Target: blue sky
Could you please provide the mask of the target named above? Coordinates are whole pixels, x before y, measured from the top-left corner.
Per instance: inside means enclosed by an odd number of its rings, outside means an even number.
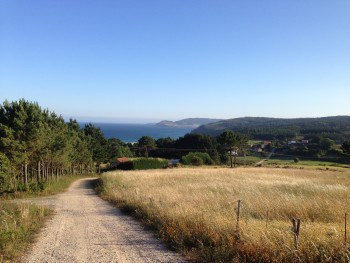
[[[205,0],[146,0],[83,0],[38,1],[0,0],[0,101],[25,98],[66,117],[73,117],[83,121],[144,122],[166,119],[175,120],[191,117],[231,118],[249,116],[284,117],[314,117],[338,115],[350,115],[350,0],[331,1],[327,0],[244,1],[228,0],[209,1]]]

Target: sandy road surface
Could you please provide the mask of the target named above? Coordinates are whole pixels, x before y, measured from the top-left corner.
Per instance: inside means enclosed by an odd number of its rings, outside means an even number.
[[[78,180],[71,185],[68,191],[49,201],[54,203],[56,214],[48,223],[46,228],[40,233],[37,241],[33,246],[28,255],[23,258],[23,262],[134,262],[184,262],[183,258],[174,252],[170,251],[155,238],[150,231],[145,231],[141,225],[130,217],[123,214],[120,211],[98,197],[94,192],[92,188],[92,178]]]

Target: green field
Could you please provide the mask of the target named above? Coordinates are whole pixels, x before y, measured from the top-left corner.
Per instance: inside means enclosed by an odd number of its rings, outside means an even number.
[[[321,161],[313,160],[301,160],[295,164],[294,160],[276,159],[270,159],[265,163],[266,165],[279,166],[301,167],[322,168],[350,168],[350,164],[346,164],[334,162]]]

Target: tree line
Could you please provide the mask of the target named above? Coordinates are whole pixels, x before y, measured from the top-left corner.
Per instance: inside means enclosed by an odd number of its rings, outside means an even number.
[[[131,146],[136,156],[145,156],[167,158],[177,158],[179,159],[192,152],[200,152],[207,153],[211,160],[206,162],[203,156],[204,163],[209,164],[226,164],[231,154],[239,152],[241,154],[245,155],[248,150],[248,137],[237,134],[231,131],[226,131],[216,137],[203,134],[195,134],[189,133],[175,140],[169,137],[155,140],[148,136],[144,136],[139,139],[137,144]]]
[[[218,137],[196,134],[188,134],[176,140],[169,138],[163,138],[156,140],[147,136],[143,136],[136,145],[125,143],[116,138],[106,139],[101,129],[90,123],[81,128],[76,120],[70,119],[67,123],[62,117],[47,109],[43,109],[35,102],[31,102],[24,99],[12,102],[6,101],[0,106],[0,192],[34,190],[41,187],[50,180],[56,180],[63,175],[88,174],[100,171],[101,164],[111,162],[117,157],[147,156],[169,158],[180,158],[190,152],[206,152],[216,164],[227,161],[227,152],[234,147],[244,150],[243,146],[249,139],[237,135],[232,132],[226,132]]]
[[[27,101],[22,99],[14,102],[5,101],[0,107],[0,192],[22,191],[30,189],[33,190],[43,186],[47,181],[56,180],[63,175],[86,174],[93,173],[99,164],[115,153],[111,150],[114,140],[109,141],[104,136],[102,131],[90,123],[81,128],[76,120],[70,119],[67,123],[62,117],[55,114],[47,109],[42,109],[37,103]]]
[[[31,188],[38,189],[51,180],[56,180],[63,175],[88,174],[100,171],[101,164],[113,162],[116,157],[157,157],[169,159],[180,159],[185,156],[184,161],[189,162],[209,164],[226,164],[234,155],[245,155],[249,151],[248,136],[230,131],[225,131],[217,136],[189,133],[175,140],[171,138],[162,138],[155,140],[148,136],[141,137],[136,144],[125,143],[116,138],[106,139],[101,129],[90,123],[81,128],[76,120],[70,119],[67,123],[62,117],[47,109],[43,109],[36,103],[22,100],[10,102],[6,101],[0,106],[0,192],[26,190]],[[318,143],[315,138],[307,149],[301,148],[291,149],[298,155],[312,154],[320,149],[330,149],[332,140],[321,138]],[[350,141],[345,141],[340,149],[346,156],[350,155]],[[273,147],[278,148],[278,140]]]

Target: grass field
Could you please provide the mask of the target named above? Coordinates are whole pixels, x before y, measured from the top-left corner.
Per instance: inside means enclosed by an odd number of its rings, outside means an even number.
[[[301,160],[295,164],[294,160],[273,159],[269,159],[264,165],[281,166],[299,167],[312,168],[350,168],[350,164],[345,164],[333,162],[320,161],[314,160]]]
[[[350,170],[339,171],[304,169],[248,168],[184,168],[163,170],[118,172],[109,173],[102,176],[102,196],[128,211],[156,229],[161,237],[194,261],[199,262],[349,262],[350,255],[349,246],[344,244],[344,214],[350,210]],[[291,218],[301,218],[301,224],[298,251],[294,245]],[[236,207],[238,199],[242,200],[240,225],[237,233]]]
[[[0,262],[20,262],[19,258],[28,246],[28,245],[33,239],[36,232],[37,234],[45,219],[51,213],[50,209],[33,205],[25,204],[5,203],[0,203]]]

